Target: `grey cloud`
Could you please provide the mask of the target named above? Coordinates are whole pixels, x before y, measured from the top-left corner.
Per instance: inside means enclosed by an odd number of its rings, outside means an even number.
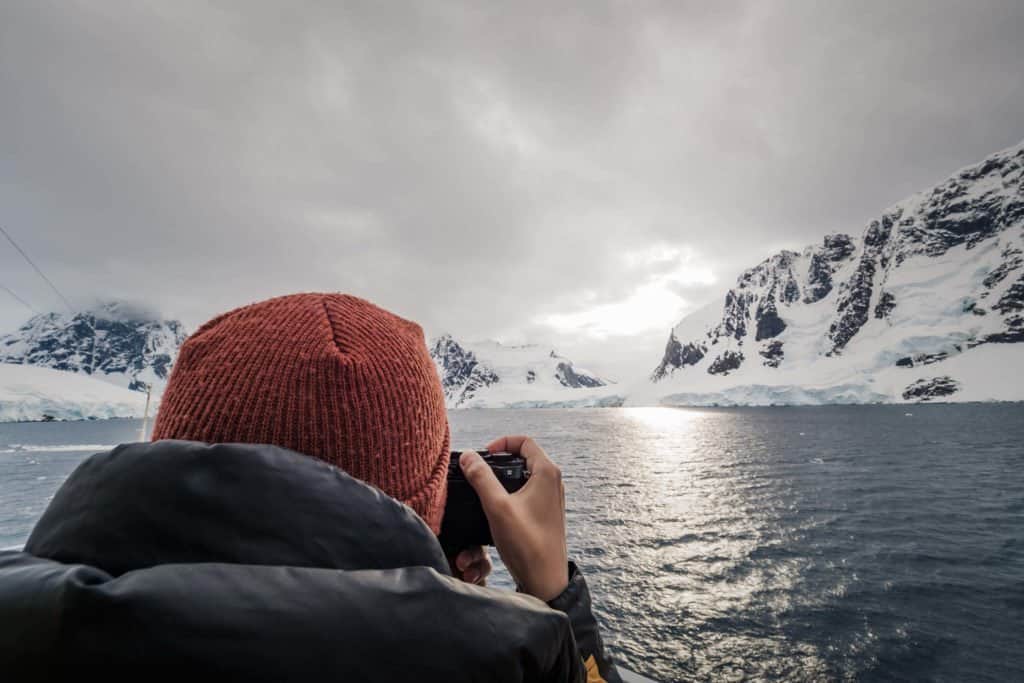
[[[832,230],[857,230],[882,207],[1024,136],[1024,96],[1018,28],[1024,21],[1024,6],[1014,2],[792,3],[270,3],[77,3],[25,0],[0,7],[0,218],[80,306],[107,295],[144,299],[195,324],[224,308],[295,289],[339,289],[361,294],[437,330],[472,336],[556,335],[535,322],[541,315],[623,300],[652,277],[626,264],[622,255],[657,244],[695,249],[723,283],[779,246],[799,247]],[[45,309],[58,305],[9,250],[0,249],[1,281]],[[633,350],[660,345],[661,336],[605,340],[616,369],[625,373]],[[716,294],[715,285],[670,285],[694,305]],[[556,340],[561,348],[601,358],[598,341]],[[0,303],[0,320],[12,325],[25,313],[14,300]],[[647,370],[647,352],[634,365]]]

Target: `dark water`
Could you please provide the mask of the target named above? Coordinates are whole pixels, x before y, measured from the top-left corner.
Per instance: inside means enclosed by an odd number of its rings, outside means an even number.
[[[505,411],[459,411],[452,415],[456,445],[471,447],[505,433],[532,433],[563,468],[569,502],[570,550],[586,572],[613,653],[630,668],[660,680],[1024,681],[1024,405],[972,406],[843,407],[706,410],[636,409]],[[0,426],[0,545],[21,542],[57,486],[86,452],[20,451],[3,445],[108,444],[135,438],[139,426],[130,420],[101,423]]]
[[[117,443],[139,440],[141,420],[114,419],[116,420],[39,423],[0,423],[0,548],[22,544],[55,492],[79,462],[93,452],[106,449]]]

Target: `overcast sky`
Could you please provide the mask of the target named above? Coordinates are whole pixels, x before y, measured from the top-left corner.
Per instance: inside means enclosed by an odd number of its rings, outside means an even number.
[[[887,205],[1024,136],[1024,2],[576,2],[150,2],[13,0],[0,3],[0,221],[78,307],[109,297],[129,298],[181,318],[191,328],[222,310],[274,295],[303,290],[340,290],[363,296],[423,324],[428,333],[552,344],[584,366],[621,378],[655,366],[672,323],[726,289],[740,271],[782,247],[800,248],[833,231],[857,232]],[[0,242],[0,281],[39,310],[58,310],[60,302],[4,242]],[[6,330],[31,312],[0,290],[0,322]]]

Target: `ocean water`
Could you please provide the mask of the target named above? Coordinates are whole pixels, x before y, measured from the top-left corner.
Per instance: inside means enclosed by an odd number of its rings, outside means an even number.
[[[567,492],[570,552],[586,573],[610,651],[627,667],[658,680],[899,681],[1024,681],[1024,405],[934,405],[700,410],[657,408],[571,410],[459,411],[451,415],[455,446],[480,448],[491,438],[509,433],[532,434],[563,469]],[[0,547],[22,542],[57,487],[81,459],[100,446],[137,438],[138,422],[122,421],[0,425]],[[492,584],[509,584],[499,566]]]

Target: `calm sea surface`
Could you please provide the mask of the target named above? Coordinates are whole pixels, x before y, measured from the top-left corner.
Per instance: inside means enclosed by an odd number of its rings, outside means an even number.
[[[1024,405],[970,406],[850,407],[682,410],[654,408],[577,410],[461,411],[451,414],[456,447],[478,447],[504,433],[531,433],[564,469],[569,508],[570,552],[585,570],[612,653],[629,668],[660,680],[1024,681]],[[124,421],[0,425],[0,547],[21,543],[63,479],[93,449],[138,437],[138,422]],[[508,578],[499,570],[493,583],[507,586]]]

